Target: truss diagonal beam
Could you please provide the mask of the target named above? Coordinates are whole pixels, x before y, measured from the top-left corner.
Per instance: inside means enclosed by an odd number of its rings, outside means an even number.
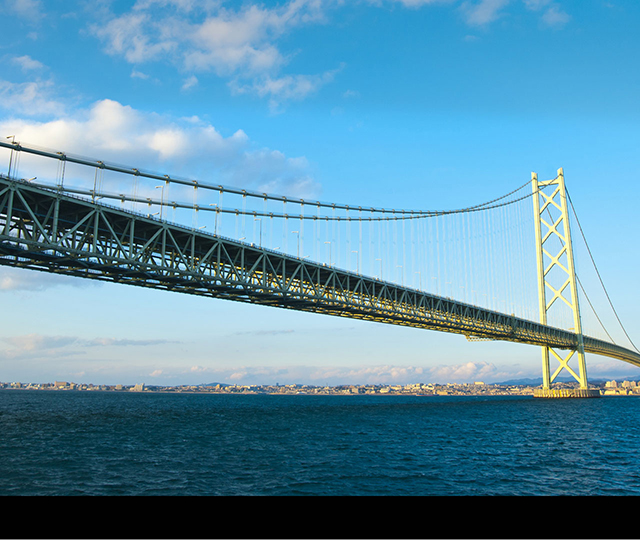
[[[577,283],[575,272],[565,185],[563,170],[559,169],[556,179],[542,182],[537,180],[537,174],[532,173],[532,181],[534,212],[540,317],[541,323],[547,324],[549,310],[558,299],[562,300],[572,312],[576,341],[576,347],[564,358],[555,352],[550,344],[543,347],[543,389],[548,390],[552,382],[561,371],[565,370],[580,383],[580,388],[587,390],[587,380],[584,337],[582,331],[578,300]],[[552,284],[550,273],[557,268],[564,279],[559,286]],[[577,353],[579,369],[577,374],[567,363]],[[561,363],[551,376],[549,364],[551,355]],[[550,206],[561,212],[556,220],[551,217]],[[551,195],[546,194],[543,189],[550,186],[554,188]],[[554,255],[553,247],[546,247],[551,240],[557,250]],[[547,288],[554,294],[547,302]],[[542,236],[541,224],[547,227],[547,232]],[[562,293],[569,289],[570,301]],[[550,216],[549,222],[542,217],[545,212]],[[545,267],[544,260],[545,256],[550,260]],[[566,258],[566,264],[561,263],[561,257]]]

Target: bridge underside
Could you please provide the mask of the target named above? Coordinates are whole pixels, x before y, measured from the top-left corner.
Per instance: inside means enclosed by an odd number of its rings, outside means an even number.
[[[577,335],[567,331],[429,294],[262,248],[72,196],[26,182],[0,176],[0,264],[94,279],[230,300],[461,334],[472,338],[510,341],[573,350],[577,347]],[[586,352],[612,357],[640,366],[640,355],[613,344],[584,336],[584,347]]]

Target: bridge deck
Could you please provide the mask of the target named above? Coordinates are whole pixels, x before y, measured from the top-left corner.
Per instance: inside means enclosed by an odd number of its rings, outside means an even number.
[[[577,335],[567,331],[346,271],[321,263],[312,262],[270,250],[69,195],[56,190],[0,176],[0,264],[211,297],[461,334],[472,337],[518,342],[562,349],[576,349],[578,341]],[[585,352],[612,357],[640,366],[640,354],[608,342],[584,336]]]

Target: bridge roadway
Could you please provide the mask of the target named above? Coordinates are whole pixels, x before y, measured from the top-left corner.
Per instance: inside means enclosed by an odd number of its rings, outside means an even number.
[[[578,337],[575,333],[423,292],[249,244],[67,194],[61,191],[0,175],[0,264],[10,266],[230,300],[461,334],[471,338],[508,341],[565,349],[577,349]],[[584,336],[585,352],[611,357],[640,366],[640,354],[609,342]]]

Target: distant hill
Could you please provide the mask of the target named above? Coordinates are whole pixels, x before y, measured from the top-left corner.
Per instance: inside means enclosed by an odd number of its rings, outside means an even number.
[[[492,383],[499,385],[524,385],[537,386],[542,384],[542,378],[524,378],[520,379],[513,379],[505,381],[498,382]]]
[[[529,378],[515,379],[493,383],[500,385],[521,385],[538,386],[542,385],[542,377],[538,378]],[[601,385],[608,381],[612,380],[612,378],[602,379],[588,379],[589,384],[597,385]],[[566,383],[571,382],[576,382],[574,378],[569,376],[570,377],[558,377],[553,381]],[[615,380],[626,380],[638,382],[638,379],[627,378],[623,377],[616,377]]]
[[[524,385],[537,386],[542,385],[542,377],[537,378],[531,378],[513,379],[501,382],[494,383],[501,385]],[[570,377],[557,377],[553,382],[563,382],[561,383],[575,382],[575,378],[568,376]],[[597,381],[589,380],[590,383],[596,384]]]

